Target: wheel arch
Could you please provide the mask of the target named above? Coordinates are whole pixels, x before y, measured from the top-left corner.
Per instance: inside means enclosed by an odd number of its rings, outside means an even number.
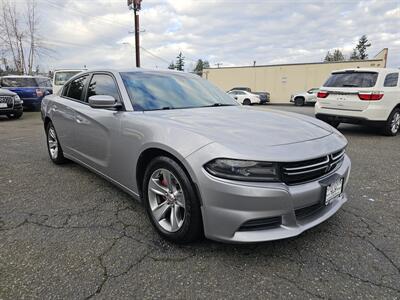
[[[46,116],[44,120],[44,129],[46,130],[47,127],[50,122],[52,122],[50,118],[51,117]]]
[[[164,156],[168,157],[175,161],[184,171],[188,177],[201,205],[202,203],[201,196],[199,190],[195,181],[194,180],[194,173],[190,168],[184,161],[183,157],[179,157],[171,151],[158,147],[153,146],[145,149],[141,152],[138,158],[136,165],[136,180],[137,188],[140,199],[143,199],[143,193],[142,186],[146,169],[149,164],[155,157]]]
[[[294,101],[299,98],[303,100],[305,103],[305,97],[301,95],[296,96],[294,97]]]

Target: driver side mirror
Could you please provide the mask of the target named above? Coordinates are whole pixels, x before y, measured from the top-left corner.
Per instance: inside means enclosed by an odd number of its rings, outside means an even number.
[[[101,108],[106,109],[111,108],[115,108],[119,106],[114,97],[107,95],[92,95],[94,96],[90,96],[88,100],[89,104],[92,108]]]

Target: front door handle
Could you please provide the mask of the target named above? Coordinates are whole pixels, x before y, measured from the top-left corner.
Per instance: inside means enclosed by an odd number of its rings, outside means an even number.
[[[84,120],[78,116],[76,117],[76,121],[79,125],[80,124],[84,122]]]

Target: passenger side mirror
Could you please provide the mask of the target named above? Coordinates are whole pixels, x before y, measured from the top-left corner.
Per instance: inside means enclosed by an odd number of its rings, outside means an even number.
[[[114,97],[107,95],[92,95],[94,96],[90,96],[88,100],[89,104],[92,108],[103,108],[105,109],[110,108],[114,108],[118,106]]]

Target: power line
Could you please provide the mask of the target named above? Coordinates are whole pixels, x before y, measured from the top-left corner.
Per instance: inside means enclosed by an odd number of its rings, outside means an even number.
[[[168,64],[171,62],[153,53],[147,49],[141,46],[140,48],[146,52],[150,55],[162,61],[167,63]]]

